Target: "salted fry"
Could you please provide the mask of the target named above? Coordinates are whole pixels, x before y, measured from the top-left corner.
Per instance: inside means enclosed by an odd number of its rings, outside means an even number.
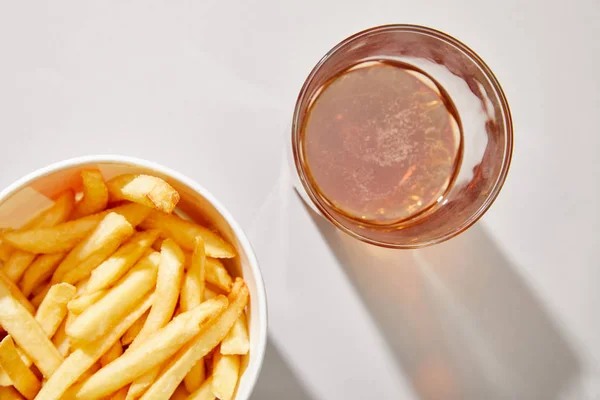
[[[14,282],[7,277],[2,269],[0,269],[0,285],[4,284],[9,291],[11,296],[17,301],[31,314],[35,313],[35,308],[27,299],[15,284]]]
[[[103,298],[107,291],[99,291],[89,294],[85,294],[81,296],[77,297],[70,301],[67,305],[68,310],[77,315],[78,315],[85,311],[89,307],[94,304],[102,298]]]
[[[52,338],[52,343],[56,348],[63,358],[67,357],[70,352],[70,340],[66,333],[66,326],[67,322],[66,317],[59,326],[58,330],[57,330]]]
[[[59,400],[70,386],[74,384],[85,372],[89,368],[100,359],[103,354],[107,352],[110,348],[141,315],[148,310],[152,303],[153,299],[153,294],[148,294],[140,301],[138,305],[116,325],[108,331],[106,335],[100,340],[85,344],[71,353],[63,362],[55,373],[42,387],[38,395],[38,399],[51,400]]]
[[[10,290],[6,285],[4,281],[0,279],[0,325],[10,334],[13,339],[38,368],[46,378],[50,377],[63,361],[62,357],[48,338],[42,328],[29,312],[12,296]]]
[[[14,387],[10,386],[5,386],[7,387],[0,386],[0,399],[5,400],[23,400],[24,398]]]
[[[156,280],[156,288],[155,292],[156,300],[152,307],[143,327],[131,346],[137,346],[158,329],[163,327],[172,318],[179,296],[180,288],[183,272],[184,255],[180,248],[174,241],[168,239],[163,242],[160,257],[160,261],[158,269],[158,276]]]
[[[19,283],[19,287],[25,296],[29,296],[33,291],[37,287],[42,283],[48,280],[52,275],[54,271],[67,253],[54,253],[52,254],[45,254],[38,256],[26,270]]]
[[[160,230],[151,230],[149,231],[135,233],[129,240],[122,244],[120,248],[110,257],[93,270],[86,288],[86,293],[92,293],[109,287],[119,279],[142,257],[159,235]]]
[[[72,340],[89,342],[98,339],[103,335],[115,324],[134,307],[137,302],[141,298],[153,288],[156,282],[157,266],[160,257],[157,252],[141,259],[136,266],[129,271],[127,275],[100,300],[86,309],[83,313],[79,315],[71,325],[66,327],[66,331]]]
[[[95,169],[81,170],[81,175],[83,186],[83,198],[77,203],[71,219],[76,219],[99,212],[105,209],[108,203],[108,190],[100,171]]]
[[[25,251],[36,253],[53,253],[69,251],[80,241],[96,228],[97,225],[103,220],[105,216],[112,212],[119,214],[125,217],[132,226],[136,226],[147,216],[151,209],[137,204],[132,203],[120,206],[76,220],[63,223],[49,228],[33,229],[25,231],[11,232],[7,232],[3,234],[3,239],[13,246]]]
[[[238,379],[240,367],[240,355],[224,355],[218,351],[214,353],[213,366],[213,372],[212,391],[215,396],[221,400],[231,400],[234,394]]]
[[[121,215],[116,213],[109,213],[98,225],[92,233],[72,250],[61,263],[53,274],[51,282],[54,283],[63,281],[69,283],[75,283],[89,276],[92,270],[98,266],[112,254],[116,251],[119,246],[133,234],[134,229],[127,219]]]
[[[250,345],[249,343],[247,323],[245,313],[242,313],[230,331],[221,344],[220,349],[221,354],[228,355],[244,355],[248,353]]]
[[[120,341],[116,341],[110,349],[100,358],[100,362],[102,366],[103,367],[107,365],[119,357],[123,354],[123,348]]]
[[[147,318],[148,314],[149,313],[145,313],[145,314],[135,321],[135,322],[127,331],[123,336],[121,340],[122,345],[128,345],[133,342],[143,327]]]
[[[137,347],[131,347],[120,357],[99,371],[84,383],[78,393],[77,398],[82,400],[100,398],[115,391],[164,361],[171,356],[200,331],[200,324],[221,313],[227,306],[228,300],[224,297],[206,302],[194,309],[182,314],[174,319],[168,324],[150,336]]]
[[[213,377],[211,376],[203,382],[201,386],[188,397],[188,400],[215,400],[216,398],[212,391],[212,385]]]
[[[181,384],[176,390],[173,395],[172,394],[171,400],[185,400],[187,399],[189,394],[188,393],[186,389]]]
[[[165,236],[173,238],[184,250],[193,251],[195,244],[195,239],[198,235],[204,239],[207,256],[218,258],[230,258],[235,257],[235,249],[216,233],[206,228],[189,221],[183,219],[173,214],[167,214],[154,210],[148,216],[140,225],[143,229],[161,229]]]
[[[196,363],[200,359],[206,355],[222,341],[243,311],[248,301],[249,294],[248,289],[244,282],[238,278],[234,284],[232,291],[229,296],[229,306],[224,312],[207,323],[207,327],[200,332],[196,337],[182,348],[173,358],[166,368],[162,370],[160,376],[141,398],[143,400],[155,400],[162,399],[166,400],[170,397],[189,371]]]
[[[6,336],[0,343],[0,365],[9,377],[16,389],[26,398],[30,400],[34,398],[40,389],[41,383],[29,368],[28,366],[24,364],[16,348],[11,336]]]
[[[207,282],[228,293],[230,292],[233,280],[220,260],[212,258],[207,258],[206,263],[206,280]]]
[[[75,296],[75,287],[66,283],[61,283],[52,286],[36,312],[35,320],[39,323],[46,335],[50,338],[54,335],[63,319],[64,319],[67,313],[67,303]]]
[[[171,213],[179,202],[180,196],[178,192],[162,179],[157,177],[146,175],[125,174],[115,177],[107,182],[111,202],[123,200],[127,200],[144,205],[144,206],[151,207],[166,213]]]

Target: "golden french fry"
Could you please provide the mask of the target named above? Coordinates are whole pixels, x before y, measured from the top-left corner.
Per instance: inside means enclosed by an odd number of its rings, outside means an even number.
[[[179,193],[161,178],[147,175],[124,174],[111,179],[107,184],[109,191],[111,202],[123,200],[127,200],[144,205],[144,206],[151,207],[166,213],[171,213],[175,208],[180,198]]]
[[[64,360],[48,338],[42,328],[29,312],[12,296],[10,290],[6,285],[4,281],[0,279],[0,324],[13,338],[24,352],[36,365],[45,377],[49,378]]]
[[[15,250],[7,261],[4,266],[4,270],[7,276],[14,282],[18,282],[27,268],[28,268],[35,258],[36,256],[35,254],[19,250]]]
[[[157,365],[133,381],[130,386],[126,398],[128,400],[133,400],[139,398],[145,392],[148,387],[150,387],[158,375],[160,371],[162,365]]]
[[[143,400],[155,400],[162,399],[167,400],[197,361],[206,355],[222,341],[243,311],[248,301],[249,293],[247,286],[239,277],[234,284],[232,291],[229,296],[229,306],[223,313],[209,321],[204,329],[175,355],[170,363],[162,370],[160,375],[154,383],[144,394],[141,398]]]
[[[206,280],[207,282],[228,293],[230,292],[233,280],[220,260],[212,258],[207,258],[206,263]]]
[[[73,213],[72,218],[73,219],[79,218],[99,212],[106,208],[108,201],[108,190],[100,171],[95,169],[81,170],[81,175],[83,186],[83,197],[77,204]]]
[[[205,366],[205,362],[203,358],[194,365],[186,375],[183,382],[185,387],[188,392],[193,392],[199,388],[205,380],[206,376]]]
[[[122,345],[128,345],[133,342],[143,327],[148,316],[148,313],[146,313],[137,320],[135,322],[126,332],[123,336],[121,340]]]
[[[90,306],[94,304],[101,299],[105,295],[107,291],[103,290],[89,294],[85,294],[81,296],[77,297],[70,301],[67,305],[68,310],[77,315],[81,314],[83,312]]]
[[[200,324],[221,313],[227,306],[228,302],[225,296],[205,303],[177,317],[164,327],[155,332],[137,347],[131,347],[120,357],[99,371],[84,383],[77,394],[77,398],[82,400],[102,398],[120,388],[172,356],[188,341],[200,331]]]
[[[54,335],[62,321],[65,317],[67,313],[67,303],[74,297],[76,289],[72,285],[65,283],[60,283],[52,286],[36,312],[35,319],[40,325],[45,333],[50,338]]]
[[[186,389],[181,384],[175,391],[172,396],[171,399],[172,400],[185,400],[187,399],[189,394],[188,393]]]
[[[75,283],[89,276],[92,270],[102,263],[106,259],[128,238],[133,234],[134,229],[127,219],[121,215],[116,213],[109,213],[98,225],[92,233],[72,250],[61,263],[53,274],[51,282],[55,283],[63,281],[69,283]]]
[[[0,343],[0,365],[9,377],[16,389],[26,398],[30,400],[34,398],[40,389],[41,383],[29,368],[28,366],[24,364],[20,356],[10,335],[4,338]]]
[[[66,333],[66,328],[67,322],[66,317],[59,326],[58,330],[57,330],[52,338],[52,343],[56,348],[63,358],[66,358],[69,354],[71,349],[70,346],[70,340]]]
[[[14,251],[14,248],[10,245],[4,241],[0,241],[0,259],[3,263],[7,262]],[[2,230],[0,234],[4,234],[5,232],[9,232],[9,230]]]
[[[127,242],[123,243],[119,249],[109,258],[92,271],[89,281],[86,288],[86,293],[92,293],[109,287],[119,279],[142,257],[159,235],[160,230],[152,230],[148,231],[135,233]]]
[[[44,299],[48,292],[51,286],[50,282],[46,283],[46,284],[39,286],[37,290],[39,290],[37,294],[34,291],[34,296],[31,301],[31,304],[36,308],[38,308]]]
[[[215,400],[216,398],[212,391],[212,387],[213,377],[211,376],[203,382],[201,386],[188,397],[188,400]]]
[[[250,345],[248,335],[248,331],[246,317],[245,313],[242,313],[230,331],[221,344],[220,349],[221,354],[228,355],[244,355],[248,353]]]
[[[205,287],[204,291],[204,295],[203,300],[205,301],[209,299],[215,298],[218,294],[209,288],[207,288]]]
[[[213,360],[213,372],[212,391],[215,396],[221,400],[232,400],[237,384],[240,368],[240,355],[224,355],[220,352],[216,350]]]
[[[25,399],[21,395],[14,387],[10,386],[5,386],[7,387],[0,386],[0,399],[5,400],[21,400]]]
[[[25,271],[19,283],[19,287],[25,296],[29,296],[33,291],[37,287],[43,282],[49,279],[52,275],[54,271],[67,253],[54,253],[52,254],[44,254],[37,257],[33,262]]]
[[[27,299],[15,284],[15,283],[8,278],[2,269],[0,269],[0,284],[4,284],[9,291],[12,297],[16,300],[31,314],[35,313],[35,308]]]
[[[8,376],[2,369],[0,366],[0,388],[8,386],[12,386],[12,382]]]
[[[153,253],[139,261],[137,265],[128,272],[116,286],[109,290],[104,297],[81,313],[71,325],[66,327],[66,331],[72,340],[89,342],[98,339],[103,335],[115,324],[134,307],[137,302],[141,298],[153,288],[156,282],[158,263],[161,257],[158,253]]]
[[[120,389],[111,396],[113,397],[110,397],[110,400],[126,400],[128,391],[129,390],[129,386],[124,386],[124,387]]]
[[[235,257],[236,253],[234,248],[216,233],[206,228],[189,221],[183,219],[173,214],[166,214],[159,211],[153,210],[148,216],[139,226],[145,229],[160,229],[166,237],[172,237],[184,250],[193,251],[195,244],[195,239],[198,235],[203,238],[205,243],[206,254],[211,257],[220,258],[230,258]],[[6,237],[11,234],[5,234]]]
[[[158,269],[158,276],[156,280],[156,288],[155,293],[156,299],[153,305],[142,329],[132,344],[132,347],[137,346],[158,329],[163,327],[172,318],[179,296],[180,288],[183,272],[184,255],[182,251],[174,241],[168,239],[163,242],[160,257],[160,261]]]
[[[116,359],[123,354],[123,348],[120,341],[116,341],[110,349],[100,358],[100,362],[102,366],[103,367],[107,365]]]
[[[66,222],[49,228],[33,229],[25,231],[11,232],[7,232],[3,234],[3,239],[11,245],[24,251],[28,251],[34,253],[53,253],[69,251],[80,241],[96,228],[97,225],[103,220],[105,216],[112,212],[119,214],[125,217],[132,226],[137,226],[140,222],[146,218],[151,209],[135,203],[120,206],[95,214],[75,220]]]

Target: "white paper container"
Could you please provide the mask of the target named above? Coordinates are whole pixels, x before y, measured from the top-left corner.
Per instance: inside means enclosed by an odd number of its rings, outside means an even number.
[[[248,309],[248,319],[250,335],[250,352],[242,364],[243,374],[237,389],[236,400],[248,400],[259,375],[265,354],[267,335],[267,318],[266,295],[258,262],[247,237],[227,210],[209,192],[196,182],[177,172],[151,162],[130,157],[110,155],[95,155],[75,158],[53,164],[38,170],[18,180],[0,193],[0,228],[18,228],[34,215],[52,204],[51,198],[77,182],[80,169],[88,168],[98,168],[106,180],[123,173],[146,173],[161,177],[171,184],[182,195],[177,210],[184,216],[217,229],[225,239],[235,247],[239,257],[223,261],[233,276],[241,276],[247,283],[250,293],[250,303]]]

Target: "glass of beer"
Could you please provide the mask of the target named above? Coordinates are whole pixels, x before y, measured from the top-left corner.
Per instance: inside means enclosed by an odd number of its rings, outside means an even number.
[[[294,110],[291,148],[298,177],[297,189],[310,207],[343,231],[365,242],[392,248],[417,248],[442,242],[464,231],[483,215],[497,196],[506,178],[512,154],[513,134],[511,115],[504,93],[489,67],[468,47],[449,35],[426,27],[410,25],[386,25],[365,30],[344,40],[325,55],[314,68],[303,85]]]

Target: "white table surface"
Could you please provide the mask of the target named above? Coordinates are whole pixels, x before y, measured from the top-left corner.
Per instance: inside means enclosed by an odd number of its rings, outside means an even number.
[[[3,1],[0,7],[0,186],[51,162],[85,154],[113,153],[137,156],[162,163],[196,179],[221,199],[248,232],[260,259],[268,292],[270,317],[268,354],[253,400],[482,399],[600,399],[600,273],[599,152],[600,77],[600,4],[598,0],[556,1],[398,0],[200,1]],[[504,87],[513,111],[516,141],[511,171],[501,195],[480,223],[453,241],[415,253],[377,249],[348,239],[305,208],[291,187],[283,150],[295,98],[310,69],[327,50],[348,35],[370,26],[393,22],[424,24],[446,31],[468,44],[487,61]]]

